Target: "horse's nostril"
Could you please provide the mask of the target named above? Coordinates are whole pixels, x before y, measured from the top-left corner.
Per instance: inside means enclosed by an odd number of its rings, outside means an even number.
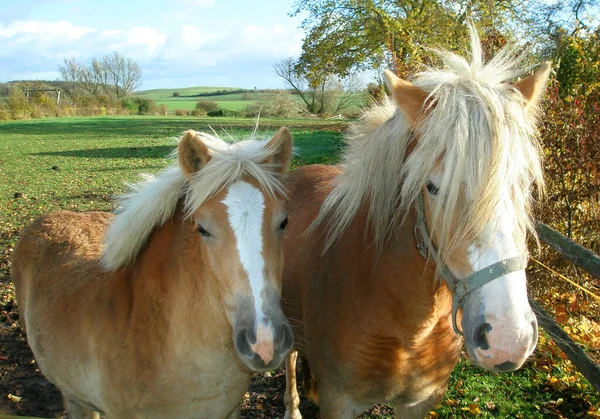
[[[249,339],[250,329],[242,329],[237,332],[235,336],[235,346],[239,353],[249,357],[253,357],[253,352],[250,345]]]
[[[475,329],[473,341],[475,345],[483,350],[489,350],[489,344],[486,335],[493,329],[489,323],[483,323],[481,326]]]
[[[282,354],[286,353],[292,348],[294,341],[293,331],[289,325],[284,323],[278,329],[278,333],[280,337],[280,344],[279,349]]]
[[[531,323],[532,329],[533,329],[532,340],[532,352],[535,347],[536,347],[538,339],[538,325],[537,320],[534,319]]]

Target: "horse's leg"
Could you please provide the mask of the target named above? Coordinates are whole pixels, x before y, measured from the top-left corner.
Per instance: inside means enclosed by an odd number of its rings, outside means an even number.
[[[100,413],[96,411],[91,409],[74,398],[67,397],[66,395],[63,395],[64,404],[68,414],[71,419],[100,419]]]
[[[284,419],[303,419],[299,410],[300,398],[297,390],[296,369],[297,357],[298,353],[293,348],[288,354],[285,359],[286,388],[284,398],[285,407],[286,409]]]

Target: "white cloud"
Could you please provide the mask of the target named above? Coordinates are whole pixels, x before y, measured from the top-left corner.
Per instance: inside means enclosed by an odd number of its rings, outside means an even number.
[[[24,35],[39,36],[47,36],[59,38],[78,39],[85,35],[96,31],[96,29],[78,26],[74,25],[68,21],[46,22],[34,20],[28,21],[23,21],[19,20],[7,25],[0,25],[0,37],[9,38],[13,38]]]
[[[3,78],[23,79],[25,74],[35,74],[55,71],[64,58],[75,58],[86,64],[93,58],[117,51],[138,61],[144,73],[144,79],[149,82],[153,79],[185,79],[198,78],[210,69],[211,77],[221,77],[225,79],[229,73],[246,74],[251,70],[255,74],[272,76],[271,64],[285,57],[300,55],[303,36],[301,30],[279,24],[264,26],[235,21],[224,24],[220,31],[191,24],[174,25],[169,31],[149,26],[135,26],[130,28],[102,29],[80,26],[67,21],[46,22],[32,21],[16,21],[7,25],[0,24],[0,58],[3,63]]]
[[[148,59],[152,58],[160,51],[167,41],[168,35],[157,30],[157,29],[145,26],[141,27],[135,26],[128,30],[105,30],[99,32],[99,42],[98,49],[105,50],[101,53],[107,53],[113,51],[117,51],[131,56],[135,59]]]
[[[212,6],[215,4],[215,0],[176,0],[177,3],[182,4],[187,6],[208,7]]]
[[[248,25],[243,30],[243,35],[240,37],[241,41],[240,49],[249,49],[257,53],[278,57],[298,56],[301,51],[303,35],[299,30],[295,30],[278,24],[272,27],[263,27],[256,25]]]

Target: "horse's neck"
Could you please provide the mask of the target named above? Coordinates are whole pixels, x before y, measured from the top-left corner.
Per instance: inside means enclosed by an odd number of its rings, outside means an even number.
[[[425,259],[418,252],[414,235],[414,227],[416,220],[414,212],[410,213],[403,224],[395,228],[395,231],[379,250],[375,246],[371,229],[367,227],[367,209],[363,208],[356,216],[346,233],[349,237],[341,237],[337,246],[342,246],[341,253],[358,251],[347,248],[348,243],[356,243],[364,254],[362,271],[360,280],[369,282],[369,287],[380,295],[374,299],[387,302],[385,309],[393,313],[392,317],[400,320],[394,325],[385,326],[390,330],[395,326],[399,334],[407,334],[412,337],[426,333],[442,318],[451,312],[451,295],[446,287],[434,278],[435,266],[431,263],[427,264]]]

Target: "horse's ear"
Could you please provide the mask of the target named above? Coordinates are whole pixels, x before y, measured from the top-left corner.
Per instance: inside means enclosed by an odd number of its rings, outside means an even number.
[[[513,85],[522,93],[526,100],[525,110],[527,110],[536,106],[544,92],[551,69],[551,62],[546,62],[540,66],[540,68],[533,74],[524,78]]]
[[[385,82],[388,89],[392,94],[392,96],[397,105],[403,112],[411,124],[412,126],[418,121],[422,119],[424,112],[424,105],[428,97],[428,93],[406,80],[404,80],[398,77],[392,72],[388,70],[384,70],[384,76]]]
[[[199,136],[195,131],[189,129],[183,136],[179,142],[178,147],[178,162],[185,176],[189,180],[192,175],[202,169],[211,159],[208,149]]]
[[[266,148],[272,151],[272,153],[269,158],[264,161],[265,164],[274,166],[274,171],[284,174],[288,172],[293,150],[293,140],[290,131],[285,127],[281,127],[278,131],[267,144]]]

